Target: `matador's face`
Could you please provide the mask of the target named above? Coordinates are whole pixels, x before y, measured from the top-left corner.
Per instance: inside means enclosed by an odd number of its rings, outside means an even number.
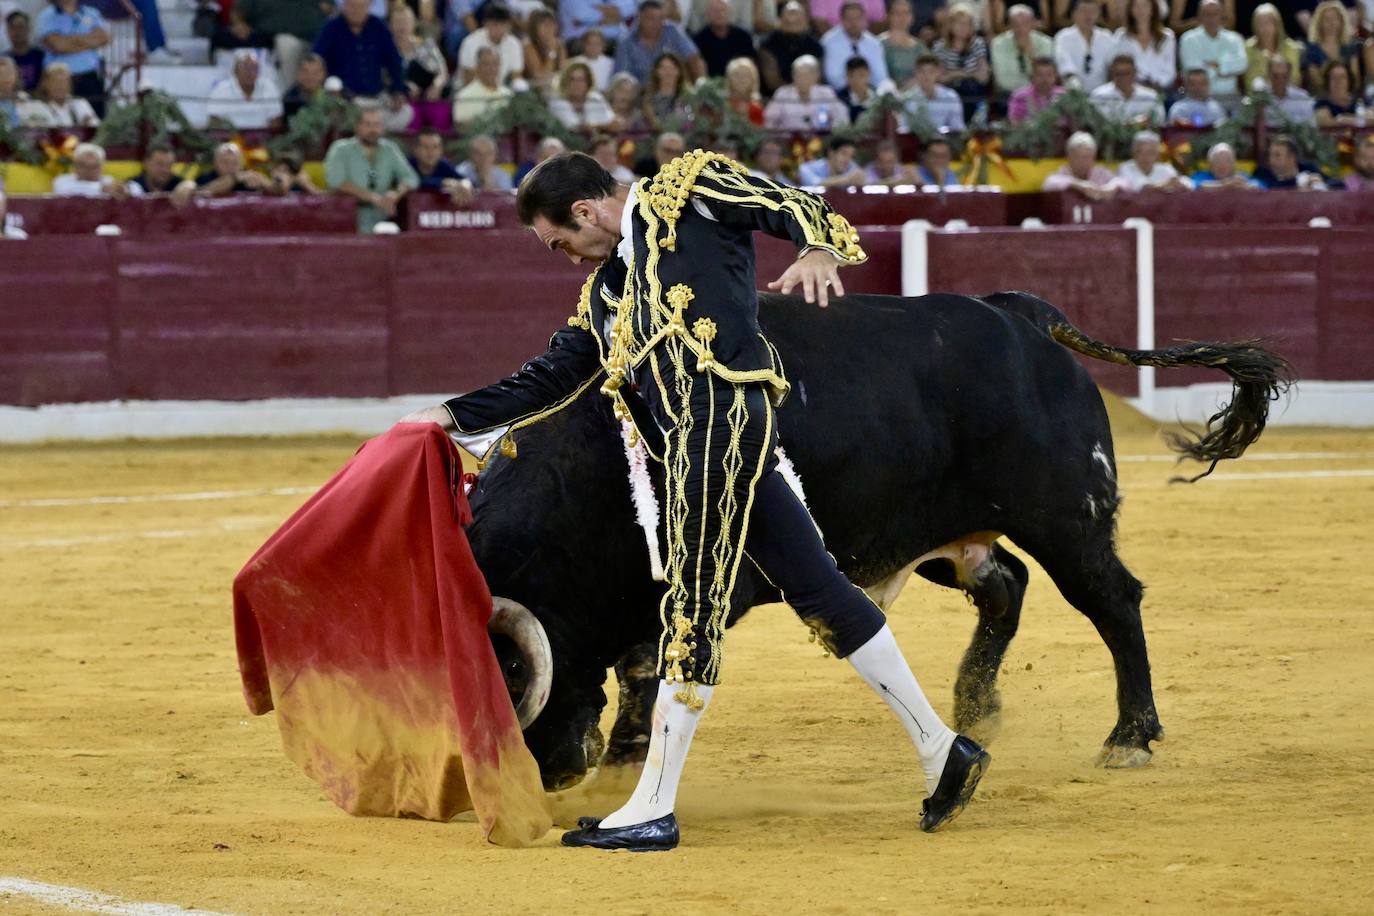
[[[606,213],[603,201],[586,200],[575,203],[572,208],[572,214],[575,225],[570,227],[556,225],[540,214],[534,217],[531,227],[539,238],[551,251],[564,253],[575,265],[584,261],[601,262],[613,255],[620,240],[618,224]]]

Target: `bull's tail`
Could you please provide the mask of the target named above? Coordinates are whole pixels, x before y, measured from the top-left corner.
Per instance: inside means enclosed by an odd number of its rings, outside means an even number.
[[[1193,366],[1217,369],[1229,376],[1233,384],[1231,401],[1210,417],[1201,433],[1185,429],[1185,433],[1166,433],[1166,440],[1171,448],[1188,458],[1209,464],[1206,470],[1191,478],[1176,477],[1174,481],[1194,482],[1210,474],[1220,460],[1239,457],[1264,431],[1271,403],[1287,391],[1294,379],[1292,367],[1283,357],[1259,345],[1257,340],[1225,342],[1193,342],[1163,349],[1141,350],[1118,348],[1096,340],[1073,325],[1061,311],[1038,297],[1023,292],[1006,292],[980,297],[991,305],[1025,318],[1061,345],[1092,358],[1125,366],[1152,366],[1162,368]]]

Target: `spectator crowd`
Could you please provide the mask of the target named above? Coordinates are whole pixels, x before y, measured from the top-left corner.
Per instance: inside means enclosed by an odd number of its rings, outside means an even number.
[[[1125,191],[1228,187],[1329,187],[1340,183],[1299,161],[1299,146],[1288,136],[1277,137],[1254,176],[1237,172],[1235,150],[1222,143],[1211,149],[1205,170],[1189,178],[1161,159],[1160,130],[1170,126],[1215,127],[1234,117],[1246,96],[1262,96],[1268,125],[1363,128],[1374,115],[1374,0],[1246,4],[1243,0],[1044,0],[1037,2],[908,0],[471,0],[224,0],[206,7],[211,47],[226,56],[226,73],[205,99],[208,113],[240,129],[283,128],[324,93],[350,97],[362,112],[352,137],[333,143],[324,164],[328,189],[358,198],[363,229],[393,215],[402,196],[418,187],[435,188],[460,202],[477,190],[508,189],[533,162],[516,164],[515,176],[498,161],[501,145],[471,128],[518,96],[532,94],[567,131],[584,134],[593,153],[621,176],[649,171],[684,145],[680,130],[693,119],[693,85],[719,78],[723,102],[736,116],[770,133],[751,163],[760,174],[810,185],[953,184],[954,147],[928,133],[956,134],[997,121],[1026,122],[1070,89],[1081,90],[1104,118],[1135,129],[1131,158],[1112,172],[1099,162],[1095,138],[1082,132],[1068,139],[1068,163],[1045,184],[1099,197]],[[102,51],[110,35],[98,9],[79,0],[51,0],[35,16],[16,8],[5,17],[6,50],[0,56],[0,118],[13,127],[74,128],[97,126],[105,110]],[[217,150],[213,169],[194,182],[172,181],[168,148],[150,149],[141,177],[116,188],[99,177],[104,153],[87,143],[58,194],[171,192],[183,200],[197,194],[317,192],[296,160],[274,162],[270,174],[243,167],[241,150],[229,144]],[[925,124],[920,162],[904,163],[890,140],[862,152],[839,133],[793,177],[783,171],[787,135],[823,135],[855,122],[885,97],[904,113],[898,131]],[[1370,187],[1373,150],[1368,136],[1355,142],[1353,187]],[[650,138],[651,155],[638,162],[621,161],[623,137]],[[445,140],[463,138],[468,159],[455,165],[445,158]],[[559,152],[563,143],[549,136],[537,159]],[[408,151],[386,134],[413,134]]]

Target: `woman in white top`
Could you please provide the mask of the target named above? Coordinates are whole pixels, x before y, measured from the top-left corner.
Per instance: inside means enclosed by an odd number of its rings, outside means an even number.
[[[792,69],[793,82],[779,88],[764,110],[765,127],[770,130],[801,132],[822,131],[849,124],[848,110],[830,87],[819,83],[821,70],[818,59],[811,55],[803,55],[794,61]]]
[[[590,68],[594,78],[594,89],[603,92],[607,92],[614,70],[614,59],[606,54],[606,41],[603,34],[597,29],[589,29],[582,38],[582,53],[573,58],[572,61],[584,63]]]
[[[101,121],[87,99],[72,95],[72,75],[69,67],[63,63],[48,64],[44,70],[36,98],[25,101],[19,107],[20,120],[23,125],[33,127],[60,128],[97,127]]]
[[[1192,183],[1180,177],[1176,169],[1171,164],[1159,162],[1160,136],[1152,131],[1142,131],[1134,134],[1132,146],[1132,158],[1118,166],[1117,181],[1125,190],[1135,192],[1149,189],[1169,191],[1192,189]]]
[[[1126,13],[1126,25],[1115,32],[1115,55],[1129,54],[1135,61],[1138,81],[1162,94],[1171,93],[1177,81],[1176,39],[1173,31],[1164,25],[1163,15],[1157,0],[1130,0]]]
[[[563,70],[559,80],[560,97],[550,102],[550,111],[568,128],[574,130],[594,129],[609,125],[614,118],[614,114],[603,95],[592,88],[594,79],[590,66],[581,62],[571,62]]]

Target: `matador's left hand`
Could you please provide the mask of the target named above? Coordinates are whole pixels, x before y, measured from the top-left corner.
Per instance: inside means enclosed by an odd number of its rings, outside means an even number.
[[[836,296],[844,296],[844,290],[838,275],[838,268],[841,262],[827,251],[815,249],[800,257],[776,280],[769,283],[768,288],[786,294],[800,284],[806,302],[819,304],[821,308],[828,307],[830,287]]]

